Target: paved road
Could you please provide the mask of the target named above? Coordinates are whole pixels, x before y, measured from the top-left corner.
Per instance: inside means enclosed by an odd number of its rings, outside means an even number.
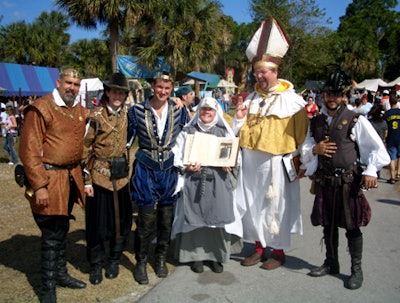
[[[240,303],[277,302],[281,303],[298,302],[345,302],[359,303],[372,302],[380,303],[385,302],[396,303],[400,302],[400,235],[400,182],[394,185],[387,184],[386,180],[380,180],[379,188],[366,192],[372,208],[372,219],[369,225],[362,229],[364,236],[364,251],[363,260],[364,282],[363,287],[358,290],[349,290],[343,287],[350,274],[350,257],[347,251],[347,242],[344,234],[344,230],[340,230],[339,256],[341,268],[341,274],[336,276],[327,276],[320,278],[313,278],[307,275],[310,268],[321,265],[324,259],[325,250],[321,248],[322,228],[311,226],[309,216],[312,206],[313,196],[309,194],[310,182],[306,179],[302,179],[302,204],[304,231],[302,236],[298,235],[292,236],[292,248],[286,252],[286,264],[280,268],[272,271],[261,270],[258,266],[248,267],[242,267],[239,262],[244,256],[253,251],[253,245],[247,242],[241,255],[235,255],[224,267],[224,273],[216,274],[206,267],[204,272],[200,274],[193,273],[188,266],[182,265],[177,266],[174,272],[139,300],[139,303],[154,303],[158,302],[167,303],[194,303],[229,302]],[[382,173],[382,178],[387,178],[388,173],[385,169]],[[123,297],[118,301],[123,302]]]

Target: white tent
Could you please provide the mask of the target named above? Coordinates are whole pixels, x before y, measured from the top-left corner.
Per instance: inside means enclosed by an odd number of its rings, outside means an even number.
[[[389,85],[384,81],[381,79],[366,79],[358,84],[355,88],[358,89],[364,89],[370,91],[376,92],[377,91],[379,86],[386,87]]]
[[[83,106],[86,106],[86,103],[90,101],[93,96],[93,95],[97,97],[102,90],[103,92],[103,82],[98,78],[89,78],[85,79],[82,79],[80,89],[77,98],[81,102]],[[86,92],[88,92],[88,96],[89,98],[90,99],[86,100]],[[90,105],[87,106],[90,107]]]
[[[96,91],[103,90],[103,85],[102,81],[98,78],[89,78],[85,79],[82,79],[81,81],[80,94],[81,92],[85,93],[87,89],[87,91]]]
[[[396,85],[400,85],[400,77],[398,77],[398,78],[388,83],[387,84],[388,87],[391,87]]]

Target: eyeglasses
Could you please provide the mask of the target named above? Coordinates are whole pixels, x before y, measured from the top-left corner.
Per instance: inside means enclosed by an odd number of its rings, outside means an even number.
[[[254,74],[254,77],[258,78],[256,77],[261,76],[262,76],[266,75],[269,71],[270,70],[264,70],[262,71],[254,72],[253,76]]]

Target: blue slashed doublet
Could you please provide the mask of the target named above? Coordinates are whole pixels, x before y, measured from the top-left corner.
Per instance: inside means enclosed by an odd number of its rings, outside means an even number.
[[[129,124],[128,129],[128,139],[137,137],[139,148],[135,155],[135,159],[131,181],[132,187],[132,197],[136,202],[138,206],[151,206],[157,203],[164,205],[172,204],[178,197],[173,196],[178,178],[178,171],[173,165],[173,154],[171,149],[175,144],[176,138],[184,125],[186,120],[186,111],[181,109],[176,109],[174,103],[169,100],[166,124],[162,136],[158,136],[156,119],[152,110],[150,102],[151,101],[147,100],[134,106],[129,110],[128,115]]]

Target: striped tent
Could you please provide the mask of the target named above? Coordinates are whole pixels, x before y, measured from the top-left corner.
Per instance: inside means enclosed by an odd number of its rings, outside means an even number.
[[[56,85],[56,81],[59,76],[59,72],[58,68],[53,68],[28,65],[24,65],[9,63],[0,63],[0,84],[8,90],[3,94],[6,96],[11,96],[16,95],[27,96],[32,95],[41,96],[46,94],[52,92]]]

